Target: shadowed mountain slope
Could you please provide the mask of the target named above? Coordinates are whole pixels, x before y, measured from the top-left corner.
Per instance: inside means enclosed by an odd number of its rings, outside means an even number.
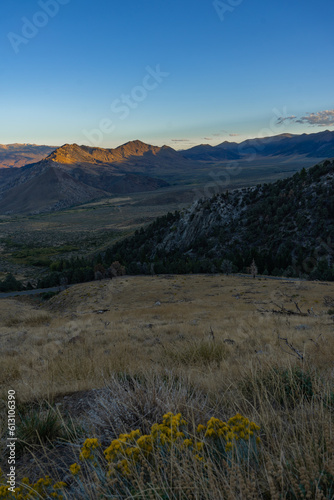
[[[77,204],[87,202],[91,200],[103,197],[108,195],[108,193],[90,186],[84,184],[73,178],[65,172],[56,168],[51,167],[44,170],[40,175],[33,177],[26,182],[19,184],[7,192],[4,197],[0,200],[0,212],[3,213],[35,213],[58,210]]]
[[[289,178],[250,188],[239,189],[196,201],[190,209],[160,218],[134,236],[115,245],[111,251],[132,273],[149,272],[153,263],[156,273],[217,272],[228,262],[230,271],[246,271],[254,258],[260,273],[291,276],[308,276],[334,280],[334,160],[327,160],[307,170],[303,170]]]

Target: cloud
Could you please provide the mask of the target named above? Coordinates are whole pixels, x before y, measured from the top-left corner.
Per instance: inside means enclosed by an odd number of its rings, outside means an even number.
[[[227,131],[223,130],[220,132],[212,134],[214,138],[215,137],[222,137],[228,133]]]
[[[288,121],[291,123],[295,123],[306,124],[313,126],[324,126],[322,127],[330,126],[334,126],[334,109],[330,110],[326,110],[313,113],[305,113],[307,114],[298,118],[294,115],[287,117],[279,117],[277,121],[278,125]]]
[[[187,139],[171,139],[172,142],[189,142],[189,140]]]
[[[322,111],[315,113],[307,113],[306,115],[302,117],[298,120],[296,120],[296,123],[307,123],[311,125],[326,126],[334,126],[334,110],[324,110],[326,111]]]
[[[213,139],[210,137],[205,137],[202,139],[210,141]]]
[[[297,117],[294,115],[290,115],[292,116],[284,117],[279,117],[277,120],[277,124],[281,124],[285,122],[286,121],[295,121]]]
[[[235,133],[230,133],[229,136],[232,137],[236,137],[240,135],[241,134]]]

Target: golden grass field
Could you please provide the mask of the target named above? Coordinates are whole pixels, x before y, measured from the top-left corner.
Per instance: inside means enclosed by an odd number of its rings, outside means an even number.
[[[15,389],[18,403],[24,407],[45,401],[84,430],[86,437],[97,437],[107,444],[109,438],[138,427],[148,432],[151,424],[159,420],[166,411],[180,412],[197,425],[213,416],[227,420],[238,412],[260,425],[263,444],[261,472],[252,469],[250,464],[242,473],[248,486],[237,488],[233,473],[216,477],[209,488],[200,472],[196,492],[187,486],[179,493],[162,494],[163,478],[151,487],[150,495],[144,496],[142,478],[135,481],[136,495],[111,498],[327,498],[334,498],[334,434],[333,429],[334,387],[334,337],[333,333],[334,283],[278,280],[224,275],[175,275],[171,276],[126,276],[73,286],[44,303],[32,298],[1,299],[0,304],[0,388],[3,401],[9,389]],[[312,378],[312,395],[293,378],[298,369]],[[77,498],[100,498],[88,487]],[[36,469],[22,457],[22,470],[36,474]],[[45,459],[45,446],[29,452]],[[82,436],[77,436],[74,448],[83,443]],[[53,472],[52,459],[46,470]],[[72,492],[63,498],[76,498]],[[64,462],[69,466],[73,456]]]

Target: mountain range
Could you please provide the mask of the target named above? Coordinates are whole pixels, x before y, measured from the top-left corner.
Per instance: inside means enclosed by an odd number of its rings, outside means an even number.
[[[334,132],[326,131],[320,133],[296,135],[286,134],[265,138],[248,140],[238,143],[226,141],[216,146],[201,145],[182,151],[177,151],[167,146],[157,147],[135,140],[113,149],[106,149],[74,144],[66,144],[57,148],[49,146],[39,146],[27,144],[0,145],[0,203],[0,214],[24,213],[28,214],[49,212],[59,210],[112,195],[151,191],[168,187],[170,183],[179,183],[187,177],[192,181],[205,172],[206,165],[214,163],[218,164],[235,160],[242,161],[250,157],[257,159],[266,158],[323,158],[334,157]]]

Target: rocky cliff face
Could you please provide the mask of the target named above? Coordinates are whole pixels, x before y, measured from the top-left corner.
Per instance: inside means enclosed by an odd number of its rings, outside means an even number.
[[[212,232],[212,228],[223,226],[228,227],[235,220],[239,220],[246,208],[242,206],[242,192],[236,191],[226,197],[222,195],[209,200],[198,200],[186,211],[182,213],[178,222],[173,224],[165,235],[162,242],[158,244],[156,250],[164,249],[165,252],[169,253],[176,249],[192,253],[196,252],[193,248],[201,238],[209,238]]]

